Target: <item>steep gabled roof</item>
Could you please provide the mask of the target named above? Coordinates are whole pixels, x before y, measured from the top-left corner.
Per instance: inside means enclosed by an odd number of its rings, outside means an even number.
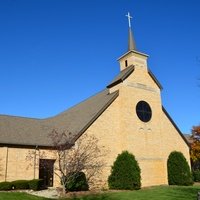
[[[189,142],[187,140],[184,136],[183,134],[175,123],[166,110],[162,105],[162,109],[166,116],[172,124],[182,138],[188,146],[190,148]]]
[[[134,69],[134,65],[130,65],[130,66],[121,71],[119,75],[118,75],[113,79],[109,85],[107,85],[107,88],[110,88],[122,82],[133,72],[135,68]],[[148,73],[153,80],[160,89],[161,90],[163,89],[162,86],[154,75],[150,69],[148,69]]]
[[[121,82],[122,82],[134,71],[134,67],[135,66],[131,65],[130,66],[121,71],[119,75],[118,75],[113,79],[109,85],[107,85],[107,88],[110,88],[120,83]]]
[[[61,132],[66,131],[68,138],[68,143],[74,143],[77,138],[87,129],[118,96],[118,91],[111,93],[106,89],[93,96],[73,107],[53,117],[45,119],[35,119],[19,117],[14,116],[0,115],[0,145],[31,146],[52,147],[52,140],[49,136],[52,132],[55,129]]]
[[[148,73],[157,85],[160,89],[161,91],[163,89],[162,85],[161,85],[155,76],[150,69],[148,69]]]

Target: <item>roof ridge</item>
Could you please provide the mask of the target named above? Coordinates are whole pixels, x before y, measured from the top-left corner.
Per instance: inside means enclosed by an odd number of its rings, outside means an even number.
[[[12,115],[4,114],[0,114],[0,117],[6,117],[15,118],[19,118],[31,120],[39,120],[37,121],[42,120],[44,119],[40,118],[28,117],[22,116]]]
[[[65,109],[64,111],[60,112],[57,114],[53,116],[46,118],[44,119],[46,120],[59,116],[63,114],[77,106],[85,102],[98,95],[102,93],[107,91],[109,95],[109,90],[106,88],[102,90],[98,92],[97,92],[89,97],[88,97],[85,99],[77,103],[72,106]]]
[[[51,118],[53,118],[59,115],[60,115],[68,110],[69,110],[78,105],[84,102],[97,95],[106,91],[108,91],[108,95],[109,94],[109,90],[106,88],[96,93],[80,102],[70,107],[65,109],[65,110],[54,115],[49,117],[41,118],[28,117],[15,115],[1,114],[0,113],[0,117],[4,117],[17,118],[30,120],[34,120],[38,121],[47,120]]]

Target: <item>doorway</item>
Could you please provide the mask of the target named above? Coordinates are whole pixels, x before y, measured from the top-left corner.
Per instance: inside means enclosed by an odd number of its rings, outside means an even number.
[[[43,186],[46,187],[51,187],[53,186],[53,182],[54,168],[54,164],[55,160],[49,159],[40,159],[39,164],[39,179],[42,179],[43,181]]]

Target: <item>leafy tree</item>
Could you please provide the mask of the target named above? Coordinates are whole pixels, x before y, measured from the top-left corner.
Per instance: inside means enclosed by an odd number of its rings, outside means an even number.
[[[192,185],[193,183],[192,176],[189,165],[188,165],[187,161],[184,156],[181,152],[174,151],[169,155],[167,163],[168,173],[168,181],[169,185]]]
[[[116,160],[113,165],[111,170],[111,174],[108,179],[108,184],[110,189],[123,189],[127,190],[140,189],[141,185],[140,167],[135,159],[134,155],[133,155],[127,151],[123,151],[122,153],[117,156]]]
[[[191,158],[192,162],[193,170],[199,169],[200,165],[199,162],[200,164],[200,126],[195,126],[192,128],[192,132],[191,141],[192,139],[191,148]]]

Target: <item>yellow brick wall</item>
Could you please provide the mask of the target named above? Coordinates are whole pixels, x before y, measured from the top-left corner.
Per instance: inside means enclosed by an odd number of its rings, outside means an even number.
[[[38,179],[39,177],[39,159],[55,159],[56,161],[56,156],[55,151],[47,150],[39,150],[24,148],[4,147],[0,147],[0,182],[4,181],[25,180]],[[54,174],[54,186],[59,186],[60,182],[59,177]],[[56,163],[53,165],[57,165],[57,161]],[[36,156],[35,158],[35,154],[36,152]]]
[[[0,181],[5,181],[5,173],[6,165],[6,161],[7,147],[0,147]]]

